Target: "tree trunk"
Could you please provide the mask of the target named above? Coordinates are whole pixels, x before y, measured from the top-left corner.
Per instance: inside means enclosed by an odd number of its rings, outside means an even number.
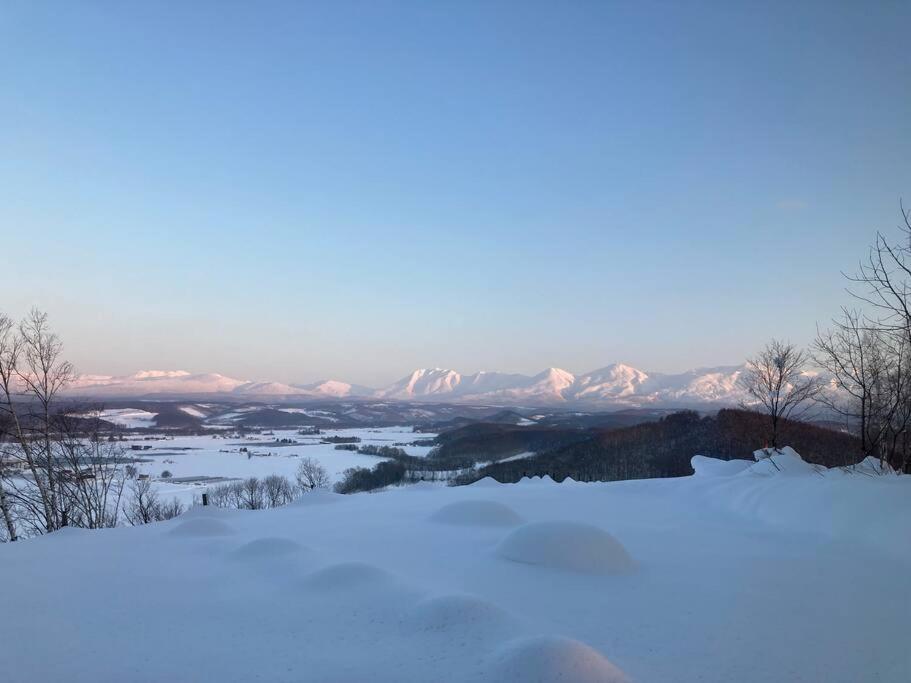
[[[7,497],[5,489],[3,486],[2,481],[0,481],[0,512],[1,512],[7,529],[7,533],[10,541],[14,542],[18,540],[18,538],[15,526],[13,522],[9,506],[9,501]]]

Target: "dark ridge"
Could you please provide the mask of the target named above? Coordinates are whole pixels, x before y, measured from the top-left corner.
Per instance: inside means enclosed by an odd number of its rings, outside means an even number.
[[[690,459],[697,454],[725,459],[752,459],[753,451],[764,446],[768,418],[761,414],[740,410],[721,410],[714,416],[702,416],[690,410],[676,413],[656,421],[614,430],[585,430],[577,433],[579,438],[544,451],[533,448],[538,455],[518,460],[491,463],[460,479],[458,483],[467,483],[488,476],[503,482],[515,482],[525,476],[550,476],[559,481],[568,477],[583,481],[607,481],[645,478],[686,476],[692,474]],[[859,440],[846,433],[811,424],[789,421],[783,425],[781,443],[792,446],[808,462],[829,467],[854,464],[862,460]]]
[[[469,457],[475,460],[495,460],[527,451],[544,451],[591,438],[590,433],[585,430],[561,427],[518,426],[509,424],[485,423],[467,425],[441,434],[436,438],[436,445],[429,457],[436,459],[450,459],[456,457]]]

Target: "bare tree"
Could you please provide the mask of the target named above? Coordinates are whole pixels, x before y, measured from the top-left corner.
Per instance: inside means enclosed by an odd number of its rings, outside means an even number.
[[[815,377],[807,376],[804,371],[808,361],[807,354],[792,344],[772,339],[756,357],[748,360],[739,381],[751,400],[745,401],[743,406],[748,409],[758,409],[769,416],[769,445],[774,449],[778,449],[781,420],[799,418],[820,390],[820,383]]]
[[[0,393],[2,400],[0,407],[0,418],[4,423],[6,434],[4,440],[4,458],[9,465],[24,460],[41,498],[41,510],[46,520],[53,520],[49,498],[40,471],[40,459],[38,447],[33,447],[33,442],[27,433],[27,427],[20,418],[20,408],[18,376],[20,360],[22,353],[22,340],[12,320],[4,314],[0,314]],[[14,529],[8,531],[11,540],[15,540],[18,535]],[[5,512],[4,517],[8,520],[12,517]],[[10,496],[5,496],[8,506]]]
[[[87,420],[61,413],[55,420],[55,456],[59,466],[58,474],[62,501],[66,507],[69,525],[87,528],[115,527],[119,520],[122,496],[126,480],[123,469],[123,450],[119,444],[106,439],[107,424],[97,419]]]
[[[124,506],[124,515],[130,525],[146,524],[156,520],[156,511],[160,503],[157,494],[152,488],[150,479],[136,479],[130,480],[127,502]]]
[[[296,472],[295,477],[298,487],[301,492],[307,492],[317,488],[329,488],[331,481],[328,472],[321,464],[309,457],[305,457],[301,461]]]
[[[290,503],[294,498],[294,488],[291,483],[286,477],[276,474],[265,477],[262,481],[262,486],[266,507],[279,507]]]
[[[878,232],[866,258],[855,273],[846,277],[852,284],[848,292],[864,305],[864,311],[843,310],[841,319],[833,321],[833,330],[818,334],[814,355],[818,363],[832,374],[835,391],[829,392],[821,398],[829,408],[846,419],[847,426],[860,437],[863,455],[876,457],[907,470],[911,461],[911,439],[908,434],[911,423],[911,213],[901,205],[901,238],[894,241]]]
[[[234,508],[238,508],[242,507],[241,500],[241,494],[243,487],[242,482],[230,482],[209,487],[207,491],[209,503],[217,507]]]
[[[858,270],[854,275],[846,275],[847,279],[854,284],[854,288],[849,290],[852,296],[869,306],[871,313],[865,317],[869,327],[873,327],[899,335],[911,345],[911,212],[901,204],[902,223],[899,227],[902,234],[902,241],[892,242],[878,231],[865,261],[860,262]]]
[[[173,498],[169,501],[161,503],[158,509],[158,516],[156,521],[163,521],[171,519],[178,516],[183,513],[184,507],[177,498]]]
[[[60,392],[74,377],[74,370],[71,364],[62,358],[62,344],[58,336],[49,329],[46,313],[33,309],[19,326],[23,362],[16,369],[16,376],[22,386],[24,395],[31,399],[36,408],[33,413],[36,434],[33,440],[40,444],[39,464],[47,498],[48,514],[45,525],[49,532],[68,524],[65,506],[60,504],[60,483],[53,445],[53,404]]]
[[[124,516],[131,525],[137,525],[170,519],[182,513],[184,507],[175,498],[170,502],[162,502],[152,487],[150,479],[133,479],[130,483],[127,501],[124,507]]]
[[[294,487],[288,479],[281,475],[274,474],[261,479],[254,477],[239,481],[229,482],[219,485],[210,487],[207,492],[210,504],[220,507],[255,510],[282,506],[292,501],[295,493]]]
[[[241,482],[239,496],[240,508],[254,510],[263,509],[265,506],[265,499],[261,481],[257,477],[252,477]]]
[[[860,438],[862,456],[872,456],[904,465],[902,455],[907,456],[907,440],[905,436],[911,423],[911,349],[902,336],[869,324],[860,312],[843,309],[842,318],[834,320],[832,329],[818,333],[814,348],[814,357],[817,363],[832,375],[831,386],[817,397],[820,402],[845,420],[845,427]]]
[[[8,317],[3,316],[0,325],[0,412],[10,425],[10,438],[16,446],[9,453],[22,461],[30,479],[29,486],[16,492],[16,504],[23,509],[31,529],[39,533],[53,531],[67,524],[66,506],[62,505],[57,462],[54,451],[53,404],[59,393],[73,377],[73,367],[62,358],[62,346],[57,336],[49,330],[46,315],[34,310],[14,329]]]
[[[121,446],[112,440],[105,441],[99,431],[100,421],[76,417],[77,410],[71,405],[63,405],[59,395],[75,375],[71,364],[63,359],[61,341],[49,328],[46,314],[33,310],[16,326],[6,315],[0,315],[0,448],[4,462],[0,469],[0,507],[9,538],[45,533],[70,525],[94,528],[117,525],[123,486]]]
[[[16,467],[18,463],[17,459],[13,456],[9,443],[10,423],[9,416],[0,412],[0,514],[2,514],[6,539],[12,542],[18,540],[18,534],[13,514],[12,503],[7,491],[5,480],[8,468]],[[0,371],[2,371],[3,363],[3,350],[6,346],[5,340],[13,323],[5,316],[0,313]]]

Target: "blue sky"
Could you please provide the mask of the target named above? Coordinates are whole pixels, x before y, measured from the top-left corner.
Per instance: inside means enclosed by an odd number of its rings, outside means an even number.
[[[85,372],[125,373],[148,367],[216,371],[245,378],[303,381],[332,377],[378,386],[421,366],[536,372],[552,364],[578,373],[618,360],[659,372],[739,362],[774,334],[803,344],[846,301],[840,271],[852,269],[876,230],[895,230],[900,197],[911,203],[911,5],[905,3],[317,2],[13,2],[0,6],[0,226],[6,263],[0,271],[0,309],[17,316],[33,305],[48,311],[74,362]]]

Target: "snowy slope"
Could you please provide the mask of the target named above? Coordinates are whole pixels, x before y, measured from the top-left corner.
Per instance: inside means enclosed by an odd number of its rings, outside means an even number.
[[[556,368],[551,368],[533,377],[517,374],[483,371],[470,375],[464,376],[454,370],[436,368],[416,370],[408,376],[377,393],[379,397],[406,400],[422,399],[453,400],[457,399],[481,401],[508,398],[523,400],[563,401],[563,390],[572,384],[574,378],[570,373]]]
[[[307,391],[298,387],[278,382],[246,382],[234,388],[231,392],[251,397],[258,396],[293,396],[308,395]]]
[[[216,373],[194,374],[184,371],[141,371],[132,375],[119,377],[94,375],[82,376],[68,388],[71,393],[79,393],[108,396],[127,395],[218,393],[230,392],[248,383]]]
[[[739,402],[747,397],[738,383],[744,366],[724,366],[722,367],[697,369],[674,375],[652,373],[644,383],[641,392],[645,395],[652,396],[654,401],[676,402]]]
[[[328,380],[307,385],[293,385],[277,382],[260,382],[239,380],[216,373],[194,374],[184,371],[141,371],[129,376],[83,375],[67,388],[70,393],[113,397],[120,396],[136,397],[150,395],[232,394],[248,398],[276,396],[325,398],[340,398],[352,396],[369,396],[374,390],[333,380]]]
[[[324,380],[319,382],[303,385],[293,385],[298,389],[302,390],[309,396],[319,398],[336,398],[359,397],[368,397],[374,395],[374,390],[370,388],[335,380]]]
[[[422,368],[417,370],[386,388],[377,392],[377,397],[381,398],[402,399],[410,399],[430,397],[439,398],[451,397],[457,391],[462,379],[460,374],[452,370],[438,368],[426,369]]]
[[[5,681],[242,681],[588,683],[632,680],[647,683],[756,683],[798,681],[906,683],[911,664],[905,636],[911,629],[911,588],[905,578],[911,570],[911,478],[830,471],[775,475],[756,461],[721,467],[702,459],[698,477],[596,484],[535,480],[504,486],[488,480],[460,488],[415,487],[343,497],[317,492],[286,508],[253,512],[196,509],[173,521],[136,528],[93,531],[68,530],[35,540],[0,546],[0,636]]]
[[[520,398],[527,397],[531,399],[558,402],[566,399],[565,392],[570,389],[575,381],[575,377],[567,371],[557,368],[549,368],[541,373],[531,378],[527,386],[519,387],[511,392],[512,397]]]
[[[576,399],[618,399],[631,397],[640,392],[640,388],[648,378],[648,374],[630,366],[622,364],[614,364],[604,368],[579,376],[570,388],[571,396]]]
[[[458,388],[459,396],[486,396],[493,395],[522,386],[530,380],[526,376],[519,374],[485,371],[481,371],[471,375],[463,376]]]
[[[489,401],[506,401],[520,403],[533,403],[538,404],[561,403],[565,401],[565,393],[572,385],[575,379],[571,373],[558,368],[550,368],[532,377],[516,376],[511,384],[483,394],[469,394],[464,396],[462,400]]]
[[[157,413],[139,409],[125,408],[127,409],[114,409],[96,410],[79,414],[80,416],[93,417],[109,423],[115,425],[126,428],[150,428],[156,425]]]

